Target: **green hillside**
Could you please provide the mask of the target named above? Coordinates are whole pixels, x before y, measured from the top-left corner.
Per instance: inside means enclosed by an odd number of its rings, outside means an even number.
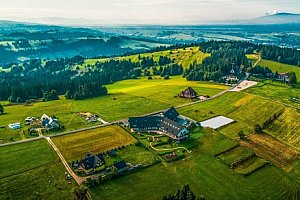
[[[197,63],[201,63],[203,59],[210,55],[211,54],[201,52],[198,47],[191,47],[189,48],[179,49],[155,52],[153,53],[148,53],[140,54],[140,60],[138,54],[129,56],[117,57],[113,58],[95,59],[87,59],[83,65],[83,67],[88,65],[92,65],[96,63],[97,62],[104,62],[110,59],[124,60],[128,60],[130,59],[134,62],[140,62],[143,57],[153,58],[155,62],[158,62],[160,56],[166,56],[171,59],[175,61],[176,64],[180,64],[181,65],[185,68],[189,67],[190,64],[195,62]]]
[[[270,68],[272,71],[280,73],[284,73],[294,71],[296,73],[298,82],[300,81],[300,67],[298,67],[294,65],[283,64],[281,63],[268,60],[265,60],[263,59],[257,64],[261,66]]]

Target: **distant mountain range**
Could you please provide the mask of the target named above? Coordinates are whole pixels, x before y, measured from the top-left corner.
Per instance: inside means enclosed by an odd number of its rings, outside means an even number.
[[[262,25],[267,24],[265,25],[286,24],[300,24],[300,14],[287,13],[283,12],[281,13],[272,14],[252,19],[238,20],[222,21],[208,22],[204,24],[208,25],[206,24],[227,25]],[[53,25],[66,26],[83,26],[87,27],[100,26],[104,23],[100,20],[92,20],[80,18],[76,18],[72,19],[73,18],[50,17],[48,18],[33,18],[21,20],[16,20],[19,21],[23,21],[21,22],[14,22],[6,20],[0,20],[0,26],[4,24],[10,25],[15,24],[21,25],[22,24],[30,25],[37,24]],[[204,23],[199,23],[199,25],[203,24]]]
[[[268,15],[261,17],[250,20],[248,21],[251,22],[253,24],[289,24],[300,23],[300,14],[284,13],[276,13],[278,14]]]
[[[267,24],[265,25],[284,24],[300,24],[300,14],[286,13],[275,13],[277,14],[273,14],[260,17],[252,19],[241,20],[237,20],[227,21],[217,22],[217,24],[227,24],[246,25],[262,25]]]

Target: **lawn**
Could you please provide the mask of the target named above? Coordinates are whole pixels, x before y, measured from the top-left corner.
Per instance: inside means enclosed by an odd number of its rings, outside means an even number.
[[[140,146],[130,145],[132,146],[127,147],[116,152],[118,161],[119,160],[124,160],[128,163],[130,163],[134,165],[141,164],[144,166],[148,166],[158,161],[160,159],[150,151]]]
[[[72,191],[76,183],[68,184],[64,174],[65,170],[55,153],[45,140],[36,141],[27,143],[4,147],[0,147],[0,199],[73,199]],[[37,192],[39,196],[35,196]]]
[[[113,125],[100,128],[67,135],[55,137],[52,140],[68,162],[71,162],[75,160],[79,160],[85,156],[86,154],[90,152],[95,154],[123,146],[129,145],[135,143],[137,140],[132,136],[124,129],[117,125]]]
[[[90,190],[94,199],[112,199],[116,200],[120,199],[160,199],[167,194],[174,193],[185,184],[189,184],[196,194],[203,195],[207,199],[291,199],[297,197],[299,189],[299,177],[287,174],[273,166],[269,166],[262,169],[247,177],[237,174],[227,166],[221,163],[211,155],[217,151],[211,146],[219,146],[214,144],[219,140],[220,135],[219,133],[204,135],[199,138],[199,146],[192,150],[191,156],[187,159],[182,160],[170,163],[158,164],[151,167],[123,177],[113,180]]]
[[[280,112],[284,110],[284,106],[280,104],[252,95],[243,93],[234,92],[230,92],[223,95],[213,100],[190,106],[179,109],[180,113],[198,121],[202,121],[213,117],[219,115],[223,115],[236,121],[236,122],[221,129],[220,131],[226,135],[234,138],[238,138],[237,133],[242,130],[247,134],[253,133],[253,127],[255,123],[262,124],[266,120],[271,117],[276,113]]]
[[[261,66],[270,68],[273,72],[284,73],[294,71],[296,73],[298,82],[300,81],[300,67],[298,67],[294,65],[290,65],[281,63],[268,60],[265,60],[263,59],[257,64]]]

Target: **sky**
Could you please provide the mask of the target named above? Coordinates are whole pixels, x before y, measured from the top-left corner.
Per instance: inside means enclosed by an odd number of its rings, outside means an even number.
[[[265,13],[284,12],[300,13],[300,0],[210,0],[0,0],[0,19],[19,20],[26,21],[57,17],[61,18],[86,19],[91,20],[99,24],[194,24],[215,21],[231,20],[255,18],[267,14]]]

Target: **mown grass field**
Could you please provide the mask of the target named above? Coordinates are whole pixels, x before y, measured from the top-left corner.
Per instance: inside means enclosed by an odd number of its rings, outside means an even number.
[[[198,47],[188,47],[190,48],[180,49],[175,49],[171,51],[167,50],[168,51],[161,51],[157,52],[140,54],[140,58],[147,57],[153,57],[154,61],[158,62],[160,56],[166,56],[173,60],[174,59],[176,63],[181,65],[185,68],[188,68],[191,64],[195,62],[199,64],[202,63],[202,60],[209,56],[210,56],[210,54],[201,52]],[[83,65],[82,66],[92,65],[96,63],[97,62],[104,62],[111,59],[122,60],[127,60],[131,59],[134,62],[140,62],[139,57],[138,55],[130,55],[132,56],[127,56],[111,58],[97,59],[87,59]]]
[[[282,103],[295,108],[287,107],[285,108],[283,113],[266,131],[270,134],[279,139],[299,149],[300,147],[300,115],[299,111],[300,107],[300,102],[294,102],[290,100],[294,97],[300,98],[300,88],[292,88],[281,83],[268,81],[263,82],[265,83],[259,83],[255,86],[246,90],[245,92],[257,95],[258,96]]]
[[[198,138],[199,145],[193,149],[191,155],[186,159],[170,163],[158,164],[151,167],[126,176],[117,178],[95,188],[91,189],[91,193],[94,199],[99,199],[103,200],[108,199],[147,199],[151,200],[161,199],[165,194],[175,193],[178,188],[185,184],[189,184],[196,194],[203,195],[207,199],[297,199],[299,194],[299,177],[296,176],[297,170],[295,169],[291,174],[287,174],[273,166],[268,166],[247,177],[238,174],[212,156],[216,152],[220,151],[220,146],[227,148],[231,142],[223,142],[228,139],[218,133],[212,134],[205,134]],[[130,182],[130,187],[127,186]]]
[[[266,165],[267,163],[267,161],[263,159],[256,156],[254,157],[252,157],[245,162],[240,165],[237,166],[234,170],[238,173],[242,174],[247,175],[260,168]]]
[[[292,146],[298,148],[296,149],[300,150],[300,113],[290,108],[286,108],[283,114],[266,130],[267,132],[280,140],[285,142]]]
[[[64,167],[54,152],[45,140],[37,141],[21,144],[5,147],[0,147],[0,199],[73,199],[72,191],[75,186],[75,182],[69,185],[64,175],[65,171]],[[35,196],[37,192],[39,196]]]
[[[293,71],[296,73],[298,82],[300,82],[300,67],[299,67],[292,65],[285,64],[273,61],[267,60],[262,59],[262,60],[257,64],[261,66],[270,68],[273,72],[284,73],[288,72]]]
[[[213,95],[227,88],[227,86],[218,85],[202,82],[187,82],[184,78],[178,77],[173,77],[169,80],[160,79],[148,80],[144,77],[134,80],[127,80],[115,83],[107,86],[110,95],[78,101],[67,100],[63,97],[56,101],[44,102],[36,103],[31,106],[18,105],[10,106],[5,106],[5,114],[0,116],[0,125],[5,125],[6,128],[0,130],[0,139],[3,143],[8,142],[12,139],[15,140],[20,140],[29,137],[27,134],[23,135],[23,131],[30,127],[25,127],[23,123],[23,129],[14,131],[9,129],[6,125],[18,122],[24,122],[26,117],[31,116],[40,118],[44,113],[50,116],[56,115],[65,127],[64,131],[72,130],[93,125],[96,124],[88,124],[82,117],[77,116],[81,112],[89,112],[97,114],[107,121],[113,121],[144,114],[169,108],[170,107],[190,102],[190,100],[175,98],[180,92],[190,86],[191,86],[202,95]]]
[[[283,105],[252,95],[243,93],[234,92],[230,92],[223,95],[213,100],[190,106],[179,109],[180,113],[198,121],[202,121],[206,119],[211,118],[218,115],[223,115],[232,119],[236,121],[236,122],[232,124],[221,129],[220,131],[226,135],[233,138],[238,138],[237,133],[242,130],[244,133],[249,134],[253,132],[253,127],[255,123],[262,124],[266,120],[284,109]]]
[[[52,140],[68,162],[73,162],[71,161],[79,160],[85,156],[86,154],[90,152],[95,154],[105,152],[105,151],[135,143],[137,140],[121,127],[117,125],[111,125],[113,126],[108,126],[101,128],[95,129],[67,135],[55,137]]]

